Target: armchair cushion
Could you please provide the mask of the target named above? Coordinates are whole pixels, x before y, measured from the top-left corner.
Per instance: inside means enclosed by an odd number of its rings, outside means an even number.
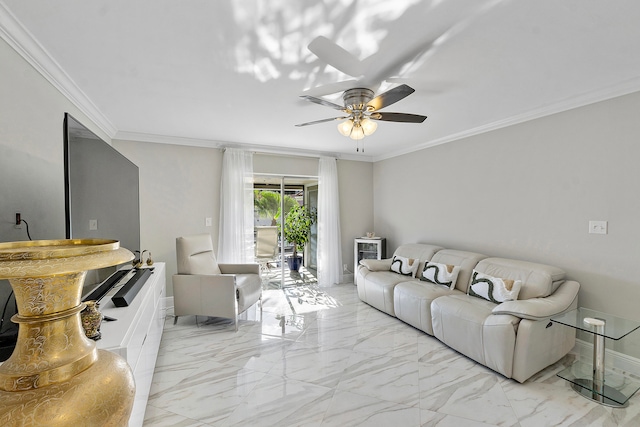
[[[221,274],[213,249],[211,238],[210,234],[200,234],[191,236],[179,237],[176,240],[177,266],[178,274],[199,274],[206,275]]]
[[[260,274],[259,264],[255,263],[239,264],[226,264],[222,263],[217,265],[223,274]]]

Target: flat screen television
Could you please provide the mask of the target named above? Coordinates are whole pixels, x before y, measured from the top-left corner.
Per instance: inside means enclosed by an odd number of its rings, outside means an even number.
[[[120,240],[120,246],[134,252],[140,249],[139,173],[139,168],[112,146],[93,133],[67,112],[64,121],[64,157],[66,238],[98,238]],[[83,296],[114,272],[117,266],[88,272],[83,292]]]

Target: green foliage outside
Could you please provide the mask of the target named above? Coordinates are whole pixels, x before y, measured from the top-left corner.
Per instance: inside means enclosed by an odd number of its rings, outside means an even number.
[[[254,190],[254,206],[260,218],[270,218],[272,222],[271,225],[274,226],[278,224],[278,220],[281,215],[281,200],[280,193],[276,192],[259,190]],[[285,215],[294,206],[298,205],[297,201],[292,197],[286,194],[284,198],[285,210]]]
[[[315,209],[309,209],[305,206],[301,206],[296,203],[288,212],[285,218],[284,227],[284,236],[286,241],[293,244],[293,258],[297,257],[297,247],[299,246],[303,247],[309,241],[310,237],[311,226],[317,221],[317,214]]]

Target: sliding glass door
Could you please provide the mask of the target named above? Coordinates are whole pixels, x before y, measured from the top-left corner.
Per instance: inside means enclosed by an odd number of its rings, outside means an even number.
[[[312,229],[312,237],[310,243],[301,248],[297,247],[298,255],[302,255],[302,264],[296,272],[295,265],[290,266],[288,260],[293,254],[293,244],[287,241],[283,232],[283,220],[294,206],[317,206],[317,177],[266,175],[254,175],[254,213],[256,252],[256,260],[260,265],[263,278],[263,287],[277,288],[315,282],[317,265],[316,252],[315,223]]]

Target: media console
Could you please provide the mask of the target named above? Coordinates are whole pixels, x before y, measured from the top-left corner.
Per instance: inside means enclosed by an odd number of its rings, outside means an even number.
[[[157,262],[153,264],[154,270],[148,277],[128,306],[117,307],[111,298],[119,291],[119,286],[112,287],[102,300],[99,308],[103,315],[118,320],[112,321],[102,321],[101,328],[102,338],[96,342],[98,348],[114,352],[125,358],[133,371],[136,385],[135,400],[129,423],[130,427],[142,426],[164,324],[165,311],[164,302],[166,282],[165,267],[164,263]]]

